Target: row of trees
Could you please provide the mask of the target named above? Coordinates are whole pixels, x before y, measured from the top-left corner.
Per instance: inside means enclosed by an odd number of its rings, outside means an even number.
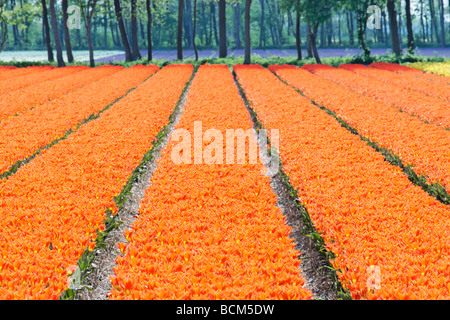
[[[298,50],[298,58],[302,59],[301,47],[305,45],[309,57],[314,57],[320,62],[317,46],[343,45],[345,36],[349,45],[359,44],[365,57],[370,56],[369,42],[391,45],[394,53],[401,56],[402,37],[406,36],[408,49],[413,53],[416,38],[425,43],[438,41],[442,46],[446,46],[446,33],[444,0],[415,0],[415,9],[411,9],[411,0],[254,0],[79,0],[0,0],[0,50],[10,37],[15,48],[31,42],[30,38],[39,38],[36,28],[30,28],[37,21],[41,21],[42,38],[48,52],[48,60],[54,60],[52,46],[56,48],[58,65],[65,65],[61,50],[65,47],[68,61],[73,62],[72,41],[78,49],[85,43],[90,52],[90,62],[94,63],[93,48],[102,44],[105,50],[111,42],[114,47],[124,48],[127,62],[142,58],[139,47],[148,47],[148,59],[152,60],[152,46],[176,46],[178,59],[183,59],[183,48],[193,48],[198,59],[197,45],[219,47],[219,57],[227,57],[231,39],[235,48],[241,48],[243,37],[245,50],[245,62],[249,64],[252,43],[261,47],[272,46],[279,47],[294,42]],[[78,13],[82,22],[81,29],[70,30],[67,26],[67,21],[75,18]],[[378,18],[378,30],[367,30],[367,20]],[[367,11],[370,5],[379,5],[380,11]],[[69,5],[77,5],[80,11],[68,11]],[[414,18],[416,22],[414,33],[413,22]]]

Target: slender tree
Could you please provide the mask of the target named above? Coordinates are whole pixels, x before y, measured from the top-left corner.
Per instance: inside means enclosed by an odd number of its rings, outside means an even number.
[[[194,0],[193,19],[193,34],[192,41],[194,49],[195,55],[195,61],[198,61],[198,52],[195,40],[196,35],[197,19],[197,0]]]
[[[385,45],[388,46],[388,34],[387,21],[385,8],[383,6],[382,11],[382,21],[384,32],[384,37]]]
[[[87,0],[87,4],[85,0],[78,0],[79,6],[80,4],[81,12],[83,17],[89,51],[89,59],[91,67],[95,67],[94,52],[92,36],[92,32],[91,32],[93,17],[95,11],[97,0]]]
[[[436,40],[439,41],[440,38],[439,35],[437,21],[435,11],[434,0],[429,0],[429,5],[431,21],[432,29],[432,31],[434,26],[434,32],[436,36]]]
[[[178,5],[178,17],[177,38],[177,59],[182,61],[183,57],[183,25],[184,5],[184,0],[179,0]]]
[[[370,56],[371,52],[367,45],[365,35],[366,37],[366,30],[368,18],[369,18],[368,11],[371,1],[367,0],[348,0],[343,3],[348,5],[349,10],[356,12],[357,30],[357,34],[359,46],[363,51],[364,60],[368,60]]]
[[[444,4],[443,0],[439,0],[440,14],[440,23],[441,31],[440,35],[441,37],[440,39],[441,45],[444,49],[446,44],[445,37],[445,23]]]
[[[108,26],[108,2],[110,1],[104,0],[103,3],[103,19],[104,37],[104,49],[107,50],[108,48]]]
[[[235,49],[241,49],[240,29],[241,15],[240,5],[240,1],[237,1],[234,8],[235,28]]]
[[[226,0],[219,0],[219,58],[223,58],[227,57],[227,44],[226,23]]]
[[[307,57],[308,59],[313,58],[313,52],[312,47],[310,33],[311,35],[312,31],[310,23],[307,23]]]
[[[317,33],[319,26],[330,19],[333,7],[334,7],[338,4],[334,1],[330,0],[303,0],[300,6],[301,12],[304,17],[306,22],[310,25],[309,30],[308,36],[311,46],[312,52],[317,63],[321,65],[321,60],[317,48],[316,41]]]
[[[411,11],[411,7],[410,0],[406,0],[405,3],[406,20],[407,32],[408,41],[407,42],[407,48],[409,53],[413,54],[415,49],[415,44],[413,31],[412,22]]]
[[[133,59],[135,60],[137,59],[141,59],[141,56],[138,43],[139,42],[138,35],[137,11],[137,5],[136,0],[131,0],[131,31],[132,47],[131,45]]]
[[[72,47],[70,37],[69,29],[67,25],[68,17],[68,11],[67,13],[68,7],[68,1],[66,0],[62,0],[63,21],[64,39],[64,40],[66,51],[68,62],[71,63],[75,60],[74,59],[72,51]]]
[[[259,46],[261,47],[266,46],[265,35],[265,27],[264,23],[265,17],[265,13],[264,0],[260,0],[261,10],[260,29],[260,35]]]
[[[286,12],[291,12],[292,9],[294,9],[296,13],[295,38],[296,40],[297,55],[297,59],[302,61],[301,43],[301,30],[300,26],[301,18],[301,0],[281,0],[280,5],[281,9]]]
[[[300,0],[297,0],[296,17],[296,42],[297,54],[297,58],[298,60],[302,60],[301,41],[301,24],[300,26],[301,20],[301,14],[299,6],[300,6]]]
[[[55,4],[55,0],[50,0],[50,9],[52,28],[56,48],[57,56],[57,63],[58,67],[64,67],[65,65],[63,58],[62,50],[62,46],[60,36],[58,29],[58,24],[56,15]]]
[[[347,30],[348,28],[349,41],[350,45],[354,46],[354,31],[353,18],[353,14],[348,8],[346,12],[347,20]]]
[[[211,18],[213,25],[212,27],[214,32],[214,37],[216,45],[219,45],[219,39],[217,27],[216,10],[215,3],[212,1],[210,1],[210,6]]]
[[[420,10],[420,20],[422,31],[422,42],[426,43],[426,34],[424,20],[424,11],[423,0],[419,0],[420,8],[417,9]]]
[[[251,19],[250,12],[252,0],[245,0],[245,51],[244,64],[250,64],[251,62],[251,43],[250,24],[250,17]]]
[[[120,45],[120,41],[118,35],[118,30],[116,21],[113,19],[112,14],[110,8],[110,2],[109,0],[105,0],[106,4],[105,6],[107,9],[108,14],[109,26],[112,37],[113,43],[114,43],[114,47],[119,47]]]
[[[4,10],[6,9],[6,0],[0,0],[0,24],[1,28],[0,39],[0,50],[1,52],[4,48],[8,40],[8,35],[7,20],[4,14]]]
[[[152,61],[152,21],[153,23],[152,9],[151,0],[146,0],[147,20],[147,32],[148,52],[148,61]]]
[[[114,0],[115,13],[119,29],[122,45],[125,52],[125,57],[126,61],[133,61],[133,57],[131,51],[131,49],[126,31],[125,25],[123,20],[122,9],[120,4],[120,0]]]
[[[389,18],[389,22],[391,35],[391,39],[393,52],[395,55],[400,56],[402,55],[402,51],[400,43],[399,35],[398,31],[397,16],[395,1],[396,0],[387,0],[387,6]]]
[[[48,59],[49,63],[54,61],[53,49],[52,48],[50,34],[50,28],[48,18],[48,14],[47,9],[46,0],[41,0],[41,3],[43,11],[43,21],[44,35],[44,39],[47,50]]]

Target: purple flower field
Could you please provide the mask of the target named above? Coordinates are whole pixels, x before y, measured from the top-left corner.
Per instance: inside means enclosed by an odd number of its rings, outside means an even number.
[[[285,57],[296,57],[297,53],[295,49],[252,49],[252,56],[259,56],[262,58],[268,58],[272,56]],[[363,51],[359,49],[319,49],[319,55],[324,58],[331,57],[340,57],[355,56]],[[442,56],[446,58],[450,58],[450,48],[417,48],[415,53],[429,57],[438,56]],[[153,59],[158,60],[162,59],[170,61],[177,59],[177,50],[153,50]],[[125,61],[125,54],[121,54],[103,58],[96,59],[96,62],[103,62],[110,63]],[[199,50],[199,59],[210,58],[218,58],[218,50],[209,49],[211,50]],[[244,49],[228,49],[228,57],[237,57],[244,56]],[[388,53],[391,54],[391,49],[375,48],[370,50],[372,55],[384,55]],[[195,59],[194,50],[189,49],[183,51],[183,59]],[[142,57],[147,57],[147,50],[141,50]],[[306,56],[306,50],[303,49],[303,55]],[[406,54],[406,49],[403,50]]]

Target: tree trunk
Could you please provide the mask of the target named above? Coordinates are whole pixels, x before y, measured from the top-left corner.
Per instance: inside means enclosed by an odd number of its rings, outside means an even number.
[[[339,44],[341,47],[342,43],[342,34],[341,27],[342,29],[341,24],[341,13],[339,10],[338,15],[338,34]]]
[[[400,46],[402,43],[402,10],[401,1],[397,3],[398,5],[398,28],[399,38]]]
[[[14,46],[18,46],[21,47],[20,35],[19,31],[18,26],[17,24],[13,24],[12,27],[14,39]],[[14,10],[16,4],[15,0],[11,0],[10,3],[11,7],[11,11],[15,11]]]
[[[89,56],[90,66],[91,68],[95,67],[94,52],[94,47],[92,37],[92,24],[94,12],[97,0],[93,0],[93,2],[89,1],[86,7],[85,12],[83,10],[83,13],[85,24],[86,35],[88,43],[89,52]]]
[[[357,19],[358,27],[358,39],[360,46],[361,49],[363,50],[364,60],[368,60],[371,52],[369,48],[367,47],[365,39],[366,27],[367,14],[363,11],[358,11]]]
[[[107,4],[108,5],[107,1],[104,1],[104,11],[103,15],[104,37],[104,49],[107,50],[108,48],[108,40],[107,36],[108,22],[108,16],[107,12],[108,10]]]
[[[1,21],[1,29],[0,46],[0,51],[2,51],[3,50],[8,39],[8,27],[7,23],[3,21],[2,23]],[[45,34],[43,29],[43,39],[45,43]]]
[[[147,18],[147,32],[148,52],[148,61],[152,61],[152,15],[151,0],[146,0]]]
[[[276,46],[279,45],[279,40],[277,32],[273,29],[275,29],[274,25],[274,21],[272,18],[270,19],[269,20],[269,28],[271,35],[272,40],[272,44]],[[266,4],[269,12],[269,17],[275,17],[274,16],[274,15],[272,7],[269,1],[270,0],[266,0]]]
[[[349,35],[350,45],[354,45],[354,27],[353,18],[353,14],[350,10],[349,15]]]
[[[261,11],[260,30],[260,34],[259,47],[261,47],[265,46],[265,28],[264,24],[265,14],[264,0],[260,0],[261,7]]]
[[[60,21],[59,29],[60,37],[62,44],[63,49],[65,46],[65,36],[64,27],[65,29],[64,24],[65,24],[64,22],[64,18],[62,17]]]
[[[241,17],[240,8],[240,4],[238,1],[235,6],[234,15],[235,13],[235,40],[236,46],[235,44],[235,49],[241,49],[240,29],[240,23]]]
[[[295,33],[296,33],[295,29],[295,25],[293,20],[292,13],[291,11],[288,11],[287,20],[288,18],[288,36],[291,35],[295,37]]]
[[[312,51],[317,64],[322,64],[321,59],[320,59],[316,43],[316,39],[319,26],[319,24],[316,24],[313,29],[311,33],[309,34],[311,45]]]
[[[323,23],[320,27],[320,47],[323,48],[326,46],[326,33],[325,28]]]
[[[183,25],[184,5],[184,0],[179,0],[178,11],[178,17],[177,38],[177,59],[182,61],[183,57]]]
[[[444,49],[446,44],[445,37],[445,27],[444,8],[444,4],[443,0],[439,0],[440,10],[440,16],[441,36],[441,45]]]
[[[388,0],[387,3],[387,7],[388,11],[390,28],[393,53],[398,57],[402,55],[402,51],[399,38],[397,20],[397,15],[395,3],[395,0]]]
[[[252,0],[246,0],[245,3],[245,53],[244,64],[250,64],[251,62],[251,44],[250,23],[250,11]]]
[[[142,58],[140,53],[139,46],[138,30],[137,17],[137,10],[136,6],[137,6],[136,0],[131,0],[131,25],[132,51],[132,55],[134,60]]]
[[[117,26],[112,18],[110,7],[110,3],[109,0],[106,0],[105,3],[106,9],[107,7],[108,15],[109,25],[113,41],[114,45],[114,47],[116,47],[120,46],[120,42],[117,38],[115,30],[116,32],[117,30]]]
[[[215,7],[215,3],[212,1],[211,0],[210,4],[211,20],[212,18],[213,26],[214,36],[216,45],[219,45],[219,40],[217,28],[216,11]]]
[[[219,0],[219,58],[223,58],[227,57],[227,45],[226,24],[226,0]]]
[[[425,44],[426,41],[426,37],[425,36],[426,34],[424,20],[423,0],[420,0],[420,19],[422,31],[422,40]]]
[[[130,45],[128,39],[124,22],[123,20],[122,11],[120,4],[120,0],[114,0],[115,12],[121,38],[122,45],[125,52],[126,60],[127,61],[133,61],[133,57],[131,51]]]
[[[89,52],[89,56],[90,66],[91,68],[95,67],[94,52],[92,37],[91,32],[91,22],[89,22],[87,27],[86,28],[86,33],[88,44]]]
[[[333,31],[332,17],[331,16],[327,24],[327,45],[330,47],[332,45]]]
[[[55,8],[55,3],[54,5],[55,0],[50,0],[50,10],[52,27],[55,43],[57,55],[57,63],[58,67],[64,67],[65,65],[63,58],[61,41],[58,29],[58,25]]]
[[[277,35],[279,39],[279,42],[282,46],[285,42],[283,34],[284,16],[281,12],[280,9],[280,8],[278,3],[274,1],[274,9],[275,15],[276,27]]]
[[[307,53],[308,53],[307,57],[308,59],[313,58],[313,53],[311,41],[311,34],[312,32],[310,24],[308,22],[307,27]]]
[[[66,0],[62,0],[63,21],[63,25],[65,44],[67,57],[69,63],[72,63],[74,60],[71,43],[69,30],[67,25],[68,17],[67,8],[68,10],[68,1]]]
[[[435,13],[434,1],[433,0],[429,0],[429,2],[430,12],[431,18],[432,30],[434,26],[434,32],[436,36],[436,40],[439,41],[439,34],[438,30],[437,21]]]
[[[388,39],[387,22],[385,9],[383,8],[382,12],[382,16],[384,32],[384,37],[385,45],[388,46]]]
[[[300,11],[298,8],[296,11],[296,38],[297,56],[298,60],[302,60],[301,42],[300,25]]]
[[[193,26],[193,30],[192,41],[194,49],[195,55],[195,61],[198,61],[198,52],[195,40],[196,35],[197,17],[197,0],[194,0],[194,9]]]
[[[405,2],[406,20],[407,32],[408,40],[407,44],[408,52],[412,54],[414,53],[415,47],[414,37],[412,25],[411,11],[410,0],[406,0]]]
[[[48,14],[47,9],[46,0],[41,0],[41,2],[43,10],[43,21],[44,35],[44,40],[47,50],[48,59],[49,63],[54,61],[53,50],[51,44],[50,32],[50,28],[48,18]]]

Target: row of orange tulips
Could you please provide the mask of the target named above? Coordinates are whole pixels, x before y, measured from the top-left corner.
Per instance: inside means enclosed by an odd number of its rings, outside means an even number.
[[[171,155],[179,152],[178,139],[173,138],[163,152],[141,207],[139,217],[125,235],[129,243],[118,245],[124,255],[116,259],[117,267],[111,280],[113,287],[110,299],[311,299],[312,293],[304,287],[305,282],[300,274],[298,255],[292,240],[288,237],[290,231],[280,210],[276,205],[276,198],[271,189],[269,178],[262,174],[263,164],[250,164],[248,149],[246,155],[246,164],[224,164],[218,159],[211,164],[189,164],[195,160],[190,153],[190,162],[175,164]],[[177,129],[186,130],[192,138],[196,135],[194,122],[201,121],[203,130],[215,129],[225,137],[227,130],[238,129],[247,130],[253,127],[229,69],[225,66],[201,66],[198,71],[189,90],[187,101]],[[205,138],[201,146],[204,152],[212,152],[210,142]],[[215,150],[216,154],[225,154],[227,148],[220,143]],[[256,142],[252,134],[247,143],[255,146]],[[236,144],[232,150],[237,155]]]
[[[436,74],[424,72],[415,68],[410,66],[402,65],[391,63],[378,62],[370,64],[371,67],[379,69],[386,70],[400,74],[409,74],[413,75],[417,78],[425,79],[431,81],[440,82],[444,84],[450,84],[449,78],[445,76]]]
[[[15,90],[34,85],[45,81],[58,79],[59,78],[72,75],[76,72],[88,69],[90,67],[82,67],[80,66],[72,67],[68,66],[70,67],[58,68],[47,70],[42,72],[38,72],[0,81],[0,94],[10,93]]]
[[[0,225],[1,233],[0,252],[0,299],[57,299],[62,291],[67,288],[68,274],[86,249],[93,250],[95,246],[96,230],[102,231],[107,208],[116,213],[114,198],[120,192],[134,169],[140,162],[143,156],[152,146],[152,140],[166,122],[184,86],[192,72],[192,66],[165,67],[135,90],[106,110],[98,119],[88,122],[66,139],[46,150],[8,179],[0,181]]]
[[[2,66],[2,71],[0,75],[0,80],[8,79],[12,79],[12,78],[26,75],[44,71],[51,70],[55,68],[54,66],[33,66],[22,68],[18,68],[11,66]]]
[[[80,89],[46,103],[17,117],[10,118],[0,122],[0,173],[4,172],[14,164],[32,155],[38,150],[64,135],[70,129],[74,130],[80,122],[105,108],[116,99],[121,97],[131,89],[157,71],[157,67],[134,66],[120,71],[87,85]]]
[[[343,68],[353,68],[349,66],[342,65],[338,68],[324,65],[304,65],[303,68],[308,70],[329,80],[346,86],[358,92],[366,95],[410,114],[418,115],[421,119],[432,122],[443,127],[450,128],[450,110],[448,101],[415,93],[409,90],[388,84],[381,80],[370,78],[356,74]]]
[[[425,79],[418,78],[411,74],[400,74],[359,64],[351,65],[353,64],[341,65],[342,68],[355,72],[357,74],[369,77],[373,79],[380,80],[390,85],[400,88],[411,90],[413,95],[418,95],[422,94],[436,98],[445,100],[449,103],[450,99],[450,85],[443,84],[438,82],[429,81]]]
[[[13,70],[17,68],[16,66],[11,66],[5,65],[7,66],[0,66],[0,72],[6,71]]]
[[[50,100],[66,94],[86,85],[119,71],[124,67],[114,66],[104,66],[92,69],[80,66],[75,67],[71,67],[72,74],[53,80],[49,80],[24,87],[20,89],[2,94],[2,98],[0,101],[0,121],[19,113],[26,111],[42,104]]]
[[[281,140],[281,159],[292,184],[298,191],[300,199],[305,205],[317,230],[322,233],[328,249],[336,254],[332,262],[343,285],[355,299],[450,299],[450,289],[448,281],[450,277],[450,233],[449,208],[436,200],[411,183],[398,167],[392,166],[384,160],[383,156],[340,125],[336,120],[293,89],[282,83],[274,74],[260,66],[235,66],[234,70],[249,99],[262,122],[268,128],[279,128]]]
[[[288,83],[301,91],[318,104],[327,108],[334,112],[366,138],[378,143],[380,147],[385,148],[400,156],[405,163],[414,166],[416,173],[428,176],[430,183],[439,182],[450,192],[450,141],[450,132],[433,125],[424,123],[420,120],[405,113],[402,113],[383,103],[355,92],[348,88],[326,80],[305,70],[292,66],[271,66],[270,69]]]
[[[440,83],[446,85],[450,85],[450,79],[448,75],[446,76],[440,73],[438,74],[426,72],[421,70],[417,69],[417,62],[409,66],[404,66],[396,64],[384,63],[373,63],[369,66],[379,69],[386,70],[400,74],[406,74],[413,75],[417,78]]]

